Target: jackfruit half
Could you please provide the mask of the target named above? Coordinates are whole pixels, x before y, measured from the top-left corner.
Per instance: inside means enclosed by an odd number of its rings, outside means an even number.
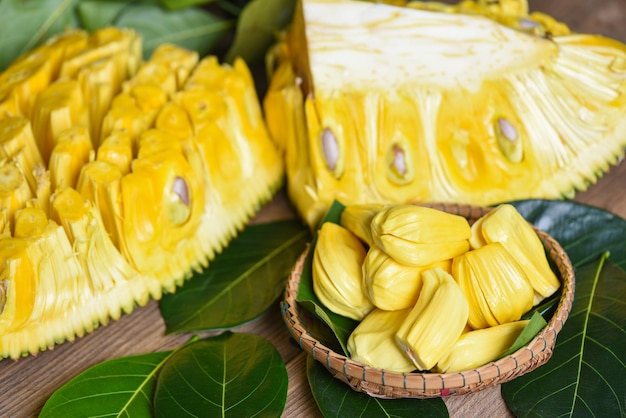
[[[174,289],[218,254],[283,183],[284,169],[280,154],[268,134],[250,72],[243,61],[237,59],[232,65],[220,64],[215,57],[199,58],[198,54],[169,44],[161,45],[146,62],[141,57],[141,39],[132,30],[105,28],[91,34],[72,30],[57,36],[16,60],[0,76],[0,357],[18,357],[43,350],[87,332]]]
[[[335,198],[347,205],[357,203],[431,201],[487,205],[524,198],[563,198],[587,188],[624,154],[626,143],[626,45],[606,37],[572,33],[567,26],[542,13],[529,13],[526,0],[463,1],[454,6],[436,2],[374,2],[347,0],[299,0],[292,25],[267,57],[272,79],[263,103],[269,130],[283,152],[286,163],[289,196],[304,219],[313,227]]]

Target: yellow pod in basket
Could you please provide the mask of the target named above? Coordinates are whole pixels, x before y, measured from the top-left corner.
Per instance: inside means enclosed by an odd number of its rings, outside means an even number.
[[[313,258],[312,273],[314,293],[327,308],[336,313],[357,320],[362,320],[374,307],[364,292],[361,266],[366,255],[366,251],[360,240],[348,230],[337,224],[325,222],[319,230]]]
[[[518,320],[532,307],[534,294],[533,289],[524,271],[514,256],[509,253],[501,243],[495,242],[470,251],[454,259],[452,265],[452,273],[470,304],[469,325],[475,329],[479,329]]]
[[[410,308],[415,305],[422,287],[422,273],[426,270],[438,267],[450,273],[451,260],[445,260],[424,266],[410,266],[399,263],[383,251],[377,246],[371,246],[363,263],[363,278],[365,291],[372,303],[382,310],[396,310]]]
[[[366,316],[350,335],[347,346],[351,359],[373,367],[399,372],[409,372],[414,370],[415,366],[395,342],[395,333],[409,313],[411,309],[406,309],[394,311],[387,311],[379,309],[375,309]]]
[[[374,217],[385,205],[381,203],[373,203],[369,204],[356,204],[345,207],[341,214],[340,224],[349,230],[353,233],[369,246],[374,245],[371,229],[371,222]]]
[[[436,365],[439,361],[453,346],[461,335],[466,325],[469,313],[469,305],[465,296],[458,285],[450,274],[439,268],[434,268],[422,272],[423,287],[417,302],[396,333],[396,341],[413,362],[418,370],[429,370]]]
[[[372,236],[375,243],[388,254],[399,262],[407,265],[422,266],[452,258],[465,252],[469,249],[469,239],[471,235],[471,229],[468,221],[464,217],[431,208],[406,204],[390,204],[377,213],[372,220],[371,225]]]
[[[434,370],[441,373],[452,373],[472,369],[486,364],[497,359],[511,347],[528,323],[528,320],[520,320],[478,330],[474,330],[464,333],[449,352],[442,358],[438,362]]]
[[[472,225],[472,236],[469,241],[473,248],[478,248],[489,243],[500,242],[512,254],[526,273],[535,293],[534,304],[538,304],[543,299],[551,295],[559,289],[560,283],[549,265],[542,242],[531,226],[522,216],[515,207],[509,204],[502,204]]]

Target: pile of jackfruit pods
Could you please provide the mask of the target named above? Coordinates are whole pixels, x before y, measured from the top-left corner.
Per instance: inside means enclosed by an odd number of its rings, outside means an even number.
[[[348,206],[342,211],[340,224],[324,222],[319,230],[313,257],[313,288],[317,297],[329,310],[360,322],[348,339],[347,347],[351,358],[369,366],[397,372],[428,371],[443,373],[473,369],[497,359],[511,347],[529,321],[521,319],[531,308],[556,292],[561,283],[550,267],[543,245],[533,228],[512,205],[502,204],[471,223],[464,217],[429,207],[405,204],[358,204]]]

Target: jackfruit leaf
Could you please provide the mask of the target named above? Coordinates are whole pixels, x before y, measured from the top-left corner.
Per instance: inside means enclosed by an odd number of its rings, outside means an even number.
[[[104,362],[91,367],[75,377],[52,394],[45,404],[39,416],[41,418],[57,418],[88,416],[126,416],[139,418],[152,416],[152,400],[156,385],[158,372],[163,365],[172,355],[173,351],[164,351],[115,359]]]
[[[441,398],[421,399],[379,399],[353,390],[346,384],[332,377],[325,367],[309,355],[307,359],[307,376],[312,394],[320,410],[326,418],[338,417],[336,418],[355,417],[366,418],[391,417],[400,418],[405,417],[409,418],[418,417],[442,418],[450,416],[444,402]]]
[[[158,46],[164,43],[170,43],[196,51],[203,57],[213,50],[222,38],[234,25],[234,21],[220,19],[208,11],[198,8],[188,8],[177,10],[168,10],[159,5],[145,4],[138,3],[130,5],[122,10],[121,14],[114,22],[115,26],[132,28],[143,36],[143,49],[144,57],[148,58]]]
[[[194,6],[198,6],[215,1],[216,0],[160,0],[160,4],[161,4],[166,8],[172,10],[176,10],[180,9]]]
[[[286,367],[279,353],[271,343],[258,335],[226,332],[218,336],[200,339],[195,336],[188,342],[175,350],[151,353],[114,359],[93,366],[75,377],[55,392],[45,404],[39,416],[43,418],[93,416],[125,416],[139,418],[189,416],[189,411],[195,412],[195,416],[216,416],[229,417],[252,416],[255,411],[259,417],[279,417],[285,407],[288,381]]]
[[[284,290],[287,278],[298,257],[311,239],[309,230],[298,220],[293,219],[261,224],[249,225],[203,272],[194,274],[176,293],[164,295],[160,303],[160,308],[168,333],[202,330],[214,330],[230,328],[252,320],[264,313],[279,297]]]
[[[528,221],[549,234],[559,242],[569,257],[575,269],[590,262],[595,261],[605,252],[610,252],[610,259],[624,270],[626,267],[626,221],[618,216],[602,209],[579,203],[568,201],[559,201],[532,199],[512,203],[524,217]]]
[[[88,31],[94,31],[98,29],[112,25],[125,8],[129,6],[129,2],[122,0],[113,0],[109,1],[103,0],[82,0],[77,5],[76,10],[80,20],[82,27]]]
[[[530,318],[529,322],[524,328],[518,337],[511,346],[501,357],[505,357],[515,352],[521,348],[529,344],[538,333],[548,324],[540,312],[535,312]]]
[[[519,417],[593,416],[600,417],[626,417],[626,351],[624,347],[626,340],[626,273],[616,264],[607,260],[602,256],[599,261],[588,263],[577,269],[576,295],[569,318],[558,336],[553,355],[547,364],[502,386],[502,395],[510,409]]]
[[[34,1],[2,0],[0,7],[0,72],[19,56],[39,45],[52,36],[62,32],[67,29],[78,28],[89,31],[108,26],[132,28],[143,36],[144,57],[148,58],[159,44],[168,42],[197,51],[202,56],[209,54],[218,54],[219,50],[229,46],[219,44],[234,32],[236,21],[230,14],[220,11],[226,8],[239,9],[227,1],[221,2],[221,6],[209,7],[205,5],[213,2],[198,0],[186,0],[182,1],[162,0],[173,8],[166,8],[160,0],[139,0],[131,2],[124,0],[43,0]],[[197,4],[202,7],[192,7]]]
[[[62,32],[67,27],[77,27],[77,19],[74,13],[74,8],[78,0],[40,0],[36,1],[10,0],[1,0],[0,5],[0,53],[0,70],[4,69],[16,58],[42,42],[49,37]]]
[[[227,332],[219,336],[201,340],[177,350],[162,367],[159,373],[154,399],[155,417],[210,416],[229,418],[248,417],[280,417],[286,404],[288,381],[286,366],[276,348],[268,341],[259,335]]]
[[[531,414],[535,416],[558,416],[556,409],[565,408],[567,416],[624,416],[626,402],[624,376],[626,362],[623,347],[626,340],[624,335],[626,312],[626,278],[623,270],[626,266],[626,221],[610,212],[583,204],[565,201],[526,200],[512,203],[527,220],[554,237],[563,246],[574,266],[576,275],[576,291],[572,312],[558,337],[553,357],[549,362],[532,372],[503,385],[502,390],[503,396],[508,405],[520,415]],[[610,253],[610,261],[597,275],[603,257]],[[542,413],[543,399],[555,408]],[[613,408],[611,412],[606,412],[604,408]],[[616,359],[621,359],[618,365],[614,364]]]
[[[314,237],[302,269],[296,302],[304,309],[313,315],[305,318],[309,320],[306,323],[307,329],[313,336],[325,345],[337,352],[341,352],[345,355],[348,353],[346,343],[350,334],[359,323],[355,320],[337,314],[328,309],[324,305],[317,297],[314,292],[312,274],[312,264],[313,254],[316,242],[317,233]],[[340,223],[341,214],[346,207],[338,201],[334,201],[321,221],[319,227],[326,222]],[[328,332],[329,328],[332,333]]]
[[[224,59],[228,62],[233,62],[236,57],[240,57],[250,64],[260,62],[264,59],[267,49],[278,40],[278,33],[291,21],[295,4],[295,0],[253,0],[244,7],[238,19],[235,37]]]
[[[541,314],[544,318],[549,320],[552,316],[556,310],[559,301],[561,296],[561,293],[557,291],[552,295],[546,298],[533,308],[529,311],[523,315],[521,319],[531,319],[535,313]],[[559,269],[553,269],[556,273]]]

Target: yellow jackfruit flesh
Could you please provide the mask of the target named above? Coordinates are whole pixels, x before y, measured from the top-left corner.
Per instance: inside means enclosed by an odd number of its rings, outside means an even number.
[[[369,366],[397,372],[409,372],[414,370],[415,366],[395,342],[395,334],[401,324],[409,313],[411,309],[405,309],[393,311],[387,311],[379,309],[375,309],[366,316],[353,331],[348,339],[347,346],[351,359],[360,362]]]
[[[444,356],[440,359],[433,370],[440,373],[453,373],[472,369],[486,364],[497,359],[511,347],[529,322],[529,320],[521,320],[502,324],[483,329],[475,330],[463,333],[451,350]]]
[[[435,209],[416,205],[391,204],[386,206],[373,217],[371,223],[371,230],[374,243],[398,262],[409,265],[418,266],[423,266],[452,258],[465,252],[469,249],[469,239],[471,235],[471,228],[466,218]]]
[[[61,132],[58,139],[52,150],[48,164],[52,186],[55,189],[61,189],[65,187],[75,187],[82,167],[92,159],[93,147],[88,131],[82,127],[75,126]]]
[[[525,272],[516,259],[516,255],[509,253],[500,242],[495,242],[467,252],[455,258],[452,263],[451,271],[469,302],[470,309],[468,323],[473,329],[479,329],[518,320],[533,306],[534,296],[533,288]]]
[[[53,195],[51,219],[62,225],[76,253],[75,258],[81,267],[82,279],[91,296],[92,310],[96,316],[92,320],[96,323],[106,323],[109,317],[118,319],[122,311],[131,312],[136,301],[147,302],[149,291],[155,299],[161,296],[160,282],[147,274],[141,274],[124,257],[113,244],[106,232],[99,213],[95,206],[72,188],[65,188]]]
[[[378,247],[374,246],[369,248],[362,267],[363,272],[364,288],[368,297],[377,308],[389,311],[409,308],[415,305],[421,290],[422,284],[421,276],[424,271],[438,266],[449,273],[451,265],[450,259],[437,262],[423,266],[410,266],[399,263]]]
[[[423,206],[378,203],[347,205],[342,213],[341,222],[345,229],[333,224],[333,229],[340,230],[368,249],[365,257],[361,262],[362,246],[355,244],[359,250],[357,259],[362,265],[363,291],[376,308],[365,316],[349,338],[348,349],[352,359],[372,367],[403,372],[415,369],[449,373],[472,369],[497,359],[513,344],[528,322],[520,319],[532,306],[538,297],[529,275],[543,274],[555,282],[558,289],[559,282],[548,264],[542,244],[534,230],[511,204],[502,204],[477,219],[470,225],[466,218]],[[324,244],[336,250],[334,259],[326,258],[337,266],[326,265],[327,270],[346,270],[344,265],[351,255],[335,247],[341,239],[329,239],[327,234]],[[434,262],[430,264],[405,264],[397,259],[407,258],[414,263],[416,254]],[[359,280],[354,264],[349,260],[355,282]],[[453,244],[458,241],[466,243],[460,251]],[[440,261],[433,253],[451,257]],[[383,235],[389,235],[388,241],[380,240]]]
[[[397,5],[349,0],[299,0],[291,27],[269,57],[273,73],[263,104],[269,128],[286,160],[288,192],[298,212],[314,227],[335,198],[347,205],[358,203],[433,201],[487,205],[524,198],[560,198],[585,189],[623,155],[626,139],[626,45],[601,36],[570,33],[568,27],[541,13],[528,13],[526,0],[464,1],[456,5],[417,1]]]
[[[339,225],[326,221],[319,230],[313,256],[312,275],[313,287],[315,294],[326,307],[336,313],[360,321],[375,307],[366,295],[363,285],[362,265],[366,255],[366,251],[360,240],[348,230]]]
[[[99,146],[96,158],[98,161],[102,161],[110,163],[118,167],[123,174],[128,174],[131,170],[131,165],[133,158],[133,144],[132,137],[126,132],[115,132],[107,137]]]
[[[19,166],[14,162],[10,162],[0,166],[0,204],[5,216],[10,220],[20,208],[25,206],[33,197],[32,192]]]
[[[37,180],[34,173],[37,168],[43,168],[43,161],[32,132],[30,120],[26,118],[18,116],[8,116],[10,117],[0,118],[0,149],[2,149],[7,159],[16,162],[20,168],[28,183],[31,190],[36,190],[37,186]]]
[[[465,328],[468,318],[470,308],[467,300],[461,289],[450,274],[439,268],[434,268],[422,272],[422,288],[417,302],[398,329],[395,338],[400,347],[412,361],[418,370],[430,370],[453,347]]]
[[[346,206],[341,214],[340,224],[349,230],[369,246],[375,245],[371,229],[371,222],[373,218],[384,206],[382,203],[375,203],[373,204],[357,204]]]
[[[12,248],[12,256],[2,259],[2,281],[6,284],[5,295],[7,302],[0,316],[0,343],[5,353],[37,352],[66,339],[70,340],[94,329],[94,324],[97,320],[89,314],[93,308],[80,302],[88,300],[92,293],[79,262],[75,257],[72,243],[61,225],[50,219],[47,214],[37,208],[24,208],[15,216],[15,236],[0,240],[0,245],[4,251]],[[12,263],[20,259],[19,269]],[[67,315],[75,309],[79,312],[75,315]],[[12,306],[18,307],[18,311],[12,311]],[[21,251],[14,251],[22,246]]]
[[[170,290],[210,262],[281,185],[284,171],[279,151],[270,138],[264,122],[251,75],[243,61],[221,66],[213,56],[200,60],[197,53],[171,45],[160,45],[148,61],[141,58],[141,38],[131,30],[105,27],[91,34],[81,31],[69,31],[55,37],[21,57],[0,74],[0,292],[0,357],[16,358],[80,336]]]
[[[502,244],[506,250],[510,252],[525,272],[535,292],[534,305],[538,303],[543,299],[555,293],[561,284],[550,267],[541,241],[531,226],[511,204],[503,204],[479,219],[472,227],[472,237],[470,241],[471,245],[476,248],[489,243],[498,242]]]

